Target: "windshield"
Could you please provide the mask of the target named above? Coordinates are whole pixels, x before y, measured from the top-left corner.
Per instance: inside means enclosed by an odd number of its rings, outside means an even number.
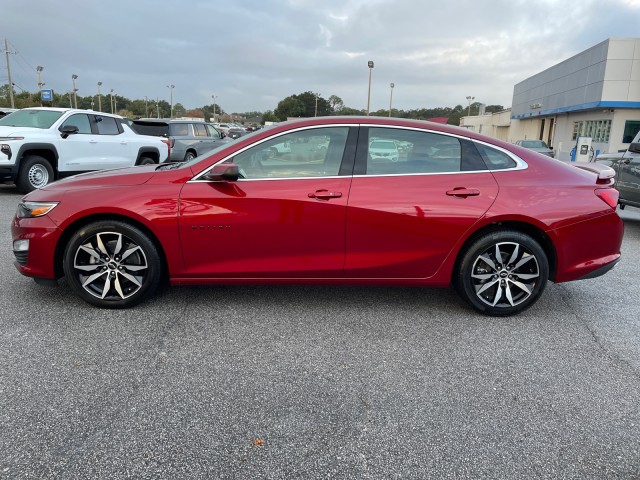
[[[522,146],[526,148],[548,148],[544,141],[538,140],[534,141],[532,140],[530,141],[524,141],[522,142]]]
[[[0,126],[26,127],[44,129],[48,129],[62,116],[63,112],[48,110],[20,110],[0,119]]]

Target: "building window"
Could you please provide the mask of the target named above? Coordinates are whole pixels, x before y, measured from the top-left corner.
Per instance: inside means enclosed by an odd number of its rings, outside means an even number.
[[[579,136],[591,137],[593,142],[600,143],[605,143],[609,142],[611,126],[611,120],[595,120],[593,121],[586,121],[574,122],[574,127],[572,136],[572,140],[576,140]]]
[[[622,141],[622,143],[631,143],[636,135],[640,130],[640,121],[636,120],[627,120],[625,124]]]
[[[583,136],[583,130],[584,122],[580,121],[581,122],[574,122],[574,127],[572,136],[572,140],[576,140],[579,136]]]

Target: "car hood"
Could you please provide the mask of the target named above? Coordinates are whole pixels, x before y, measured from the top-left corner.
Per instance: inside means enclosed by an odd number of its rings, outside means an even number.
[[[15,136],[32,136],[35,134],[43,134],[47,133],[49,129],[45,129],[30,127],[21,127],[5,125],[1,125],[0,128],[0,137]]]
[[[157,165],[150,165],[129,167],[105,170],[80,174],[62,179],[45,186],[41,190],[49,191],[59,189],[81,188],[86,187],[117,186],[131,186],[143,184],[147,182],[154,176]]]

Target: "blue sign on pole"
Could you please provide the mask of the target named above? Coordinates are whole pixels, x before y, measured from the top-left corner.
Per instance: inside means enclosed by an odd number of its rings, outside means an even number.
[[[49,101],[47,102],[53,101],[53,90],[51,89],[44,89],[42,90],[41,91],[41,95],[42,101]]]

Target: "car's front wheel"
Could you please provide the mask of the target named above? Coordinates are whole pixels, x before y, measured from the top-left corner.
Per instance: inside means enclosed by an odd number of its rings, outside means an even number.
[[[547,256],[539,243],[530,236],[518,231],[502,230],[486,234],[476,240],[463,252],[454,283],[460,295],[473,307],[484,314],[496,316],[507,316],[521,312],[535,303],[542,293],[549,278],[549,266]]]
[[[15,183],[18,189],[22,193],[28,193],[38,188],[42,188],[54,180],[54,174],[52,166],[45,158],[35,155],[26,156],[22,163]]]
[[[70,284],[83,300],[95,306],[106,308],[125,308],[135,305],[158,289],[163,273],[162,263],[158,250],[147,234],[135,226],[119,221],[100,221],[84,226],[73,235],[68,243],[64,254],[63,265],[65,274]]]
[[[150,157],[146,156],[144,156],[140,158],[137,165],[149,165],[154,164],[156,163],[154,159]]]

